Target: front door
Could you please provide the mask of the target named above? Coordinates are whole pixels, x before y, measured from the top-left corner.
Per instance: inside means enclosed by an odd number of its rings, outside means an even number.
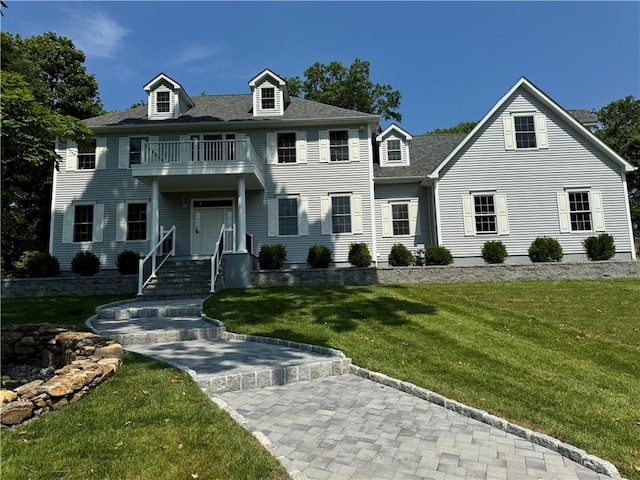
[[[212,255],[215,249],[215,245],[222,226],[224,222],[224,208],[193,208],[193,231],[192,235],[193,241],[192,255]]]

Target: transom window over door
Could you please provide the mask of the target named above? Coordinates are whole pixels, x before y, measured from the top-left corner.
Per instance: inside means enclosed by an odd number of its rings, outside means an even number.
[[[343,130],[339,131],[330,131],[329,134],[330,156],[330,161],[349,161],[349,136],[347,130]]]
[[[589,193],[585,191],[586,192],[568,192],[571,228],[572,231],[588,231],[592,230],[591,213],[589,198]]]
[[[536,134],[534,116],[514,116],[514,123],[516,142],[516,148],[520,149],[535,148],[537,147],[536,138]]]

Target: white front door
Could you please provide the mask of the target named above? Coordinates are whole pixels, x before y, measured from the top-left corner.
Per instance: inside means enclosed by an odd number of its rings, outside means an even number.
[[[212,255],[214,252],[217,239],[225,219],[225,208],[193,208],[192,255]]]

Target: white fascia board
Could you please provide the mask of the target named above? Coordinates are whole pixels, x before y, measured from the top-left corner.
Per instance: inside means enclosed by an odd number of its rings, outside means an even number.
[[[250,87],[254,88],[259,81],[266,76],[270,76],[277,81],[279,86],[285,86],[286,82],[279,76],[267,68],[266,68],[252,79],[248,82]]]
[[[374,177],[373,179],[374,183],[379,184],[391,184],[414,183],[420,183],[425,180],[425,176],[406,176],[402,177]]]
[[[152,89],[154,85],[163,80],[171,84],[174,89],[182,89],[182,86],[177,82],[167,75],[163,73],[160,73],[145,85],[143,89],[148,92]]]
[[[406,140],[412,140],[412,136],[407,132],[395,124],[391,124],[383,131],[376,137],[376,141],[379,142],[390,132],[394,129],[399,135],[404,136]]]

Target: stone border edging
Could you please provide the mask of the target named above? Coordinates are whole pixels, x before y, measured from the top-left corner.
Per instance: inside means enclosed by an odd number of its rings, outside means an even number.
[[[597,473],[606,475],[615,479],[622,478],[616,467],[609,462],[589,454],[583,450],[568,444],[548,435],[536,432],[513,423],[482,410],[471,407],[421,387],[393,378],[381,373],[362,368],[352,364],[350,370],[352,374],[409,394],[494,427],[527,440],[533,443],[551,450]]]

